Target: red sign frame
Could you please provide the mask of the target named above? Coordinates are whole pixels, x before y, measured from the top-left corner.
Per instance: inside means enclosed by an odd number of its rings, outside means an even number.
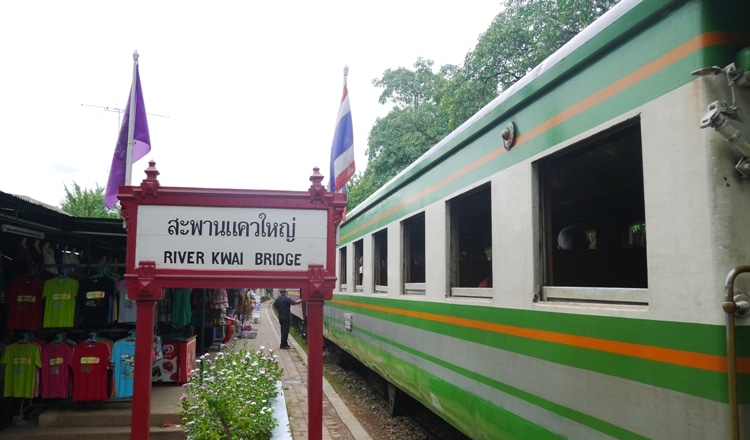
[[[308,372],[309,438],[320,438],[322,434],[322,336],[323,302],[331,298],[335,283],[336,233],[347,203],[345,194],[328,192],[321,183],[323,177],[315,167],[309,181],[313,182],[307,192],[173,187],[162,187],[157,178],[159,173],[152,160],[145,172],[147,176],[139,186],[121,186],[118,194],[127,231],[127,245],[125,279],[129,296],[136,300],[137,312],[136,339],[136,359],[149,359],[151,355],[154,325],[153,321],[155,302],[162,299],[163,288],[280,288],[299,289],[302,300],[307,301],[308,321]],[[327,211],[326,257],[325,264],[310,264],[305,270],[241,270],[173,269],[160,267],[155,261],[136,261],[138,207],[143,205],[208,207],[217,208],[266,208]],[[136,361],[131,434],[132,439],[148,439],[151,396],[150,364]]]

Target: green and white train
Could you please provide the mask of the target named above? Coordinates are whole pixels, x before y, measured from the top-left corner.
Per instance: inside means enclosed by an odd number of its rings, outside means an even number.
[[[750,99],[750,0],[624,0],[348,214],[339,234],[336,289],[325,307],[324,336],[387,380],[393,399],[405,392],[473,439],[643,439],[750,439],[750,274],[750,148]]]

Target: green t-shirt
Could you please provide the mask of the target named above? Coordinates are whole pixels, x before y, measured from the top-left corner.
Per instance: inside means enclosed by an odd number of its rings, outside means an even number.
[[[78,281],[72,278],[53,278],[44,283],[43,296],[45,303],[43,326],[45,328],[51,328],[74,327],[74,323],[76,303],[76,298],[79,285]]]
[[[0,364],[5,365],[5,374],[4,397],[29,398],[33,398],[34,390],[36,385],[37,369],[41,369],[41,358],[40,349],[38,345],[30,343],[17,343],[11,344],[6,347],[0,360]]]

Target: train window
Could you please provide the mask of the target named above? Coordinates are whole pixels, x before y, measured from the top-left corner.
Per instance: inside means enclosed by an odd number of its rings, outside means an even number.
[[[486,296],[487,292],[480,292],[475,288],[485,288],[492,287],[492,229],[491,206],[491,186],[487,184],[453,199],[448,202],[448,210],[450,217],[450,235],[451,291],[453,296]]]
[[[387,228],[373,234],[374,265],[375,292],[387,292],[388,279],[387,272]]]
[[[340,278],[339,281],[339,286],[342,291],[345,291],[348,282],[347,257],[347,247],[343,247],[339,249],[339,258],[338,260],[340,264],[339,273]]]
[[[607,301],[626,303],[643,303],[646,294],[634,290],[647,288],[644,190],[640,123],[629,122],[542,160],[539,165],[543,203],[543,221],[546,244],[545,286],[553,287],[560,286],[595,289],[563,289],[545,288],[544,299],[555,300],[559,292],[564,300]],[[595,288],[621,288],[603,290]]]
[[[627,246],[630,248],[646,248],[646,226],[644,222],[640,222],[631,225],[628,229]]]
[[[355,264],[353,269],[354,271],[355,291],[359,292],[363,292],[363,253],[363,240],[359,240],[354,243],[354,250]]]
[[[402,222],[403,240],[404,283],[404,293],[409,294],[425,294],[425,216],[423,212]]]

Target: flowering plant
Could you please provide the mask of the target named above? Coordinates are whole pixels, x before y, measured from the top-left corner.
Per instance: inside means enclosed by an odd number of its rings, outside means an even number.
[[[277,424],[270,401],[279,394],[277,383],[281,377],[282,371],[273,352],[262,347],[258,350],[250,351],[243,349],[235,350],[233,345],[223,346],[221,351],[213,358],[204,355],[197,359],[197,368],[191,372],[180,402],[182,417],[188,439],[201,440],[268,440]]]

